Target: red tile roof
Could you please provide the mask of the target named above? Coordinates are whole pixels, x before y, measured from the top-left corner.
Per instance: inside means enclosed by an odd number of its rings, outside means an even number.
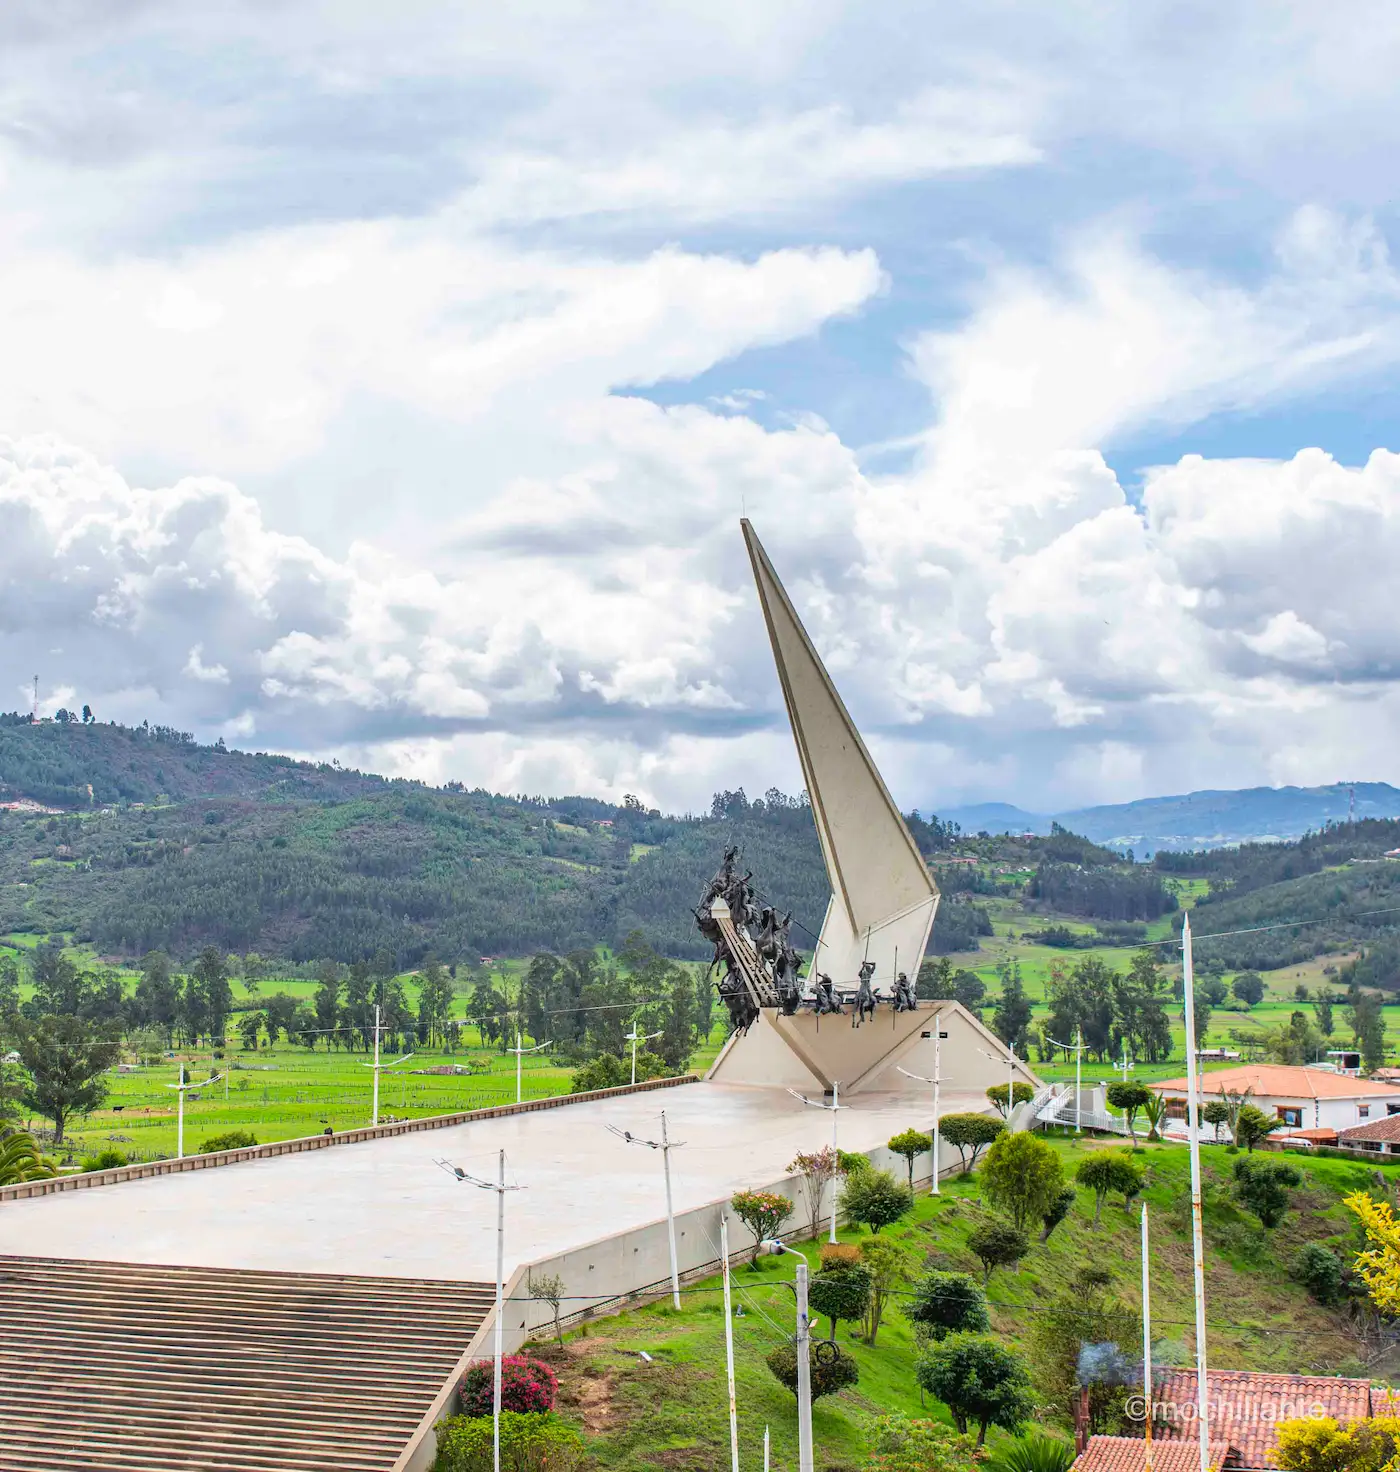
[[[1090,1438],[1085,1450],[1073,1465],[1073,1472],[1145,1472],[1145,1441],[1141,1438],[1096,1435]],[[1152,1464],[1153,1472],[1199,1472],[1199,1455],[1197,1443],[1178,1441],[1162,1443],[1154,1438]],[[1227,1449],[1225,1442],[1211,1442],[1209,1449],[1209,1465],[1213,1472],[1224,1465]]]
[[[1393,1084],[1338,1074],[1325,1070],[1288,1065],[1251,1064],[1233,1068],[1203,1072],[1200,1076],[1201,1091],[1205,1094],[1218,1094],[1250,1088],[1257,1097],[1307,1098],[1365,1098],[1388,1097],[1400,1102],[1400,1089]],[[1147,1085],[1160,1092],[1185,1093],[1189,1081],[1181,1078]]]
[[[1345,1128],[1338,1133],[1339,1142],[1344,1144],[1354,1141],[1375,1141],[1400,1143],[1400,1115],[1390,1115],[1364,1124]]]
[[[1232,1452],[1232,1464],[1252,1470],[1272,1467],[1278,1422],[1324,1414],[1344,1424],[1369,1417],[1371,1410],[1370,1381],[1334,1377],[1207,1370],[1209,1430],[1212,1438],[1227,1442]],[[1156,1407],[1154,1439],[1195,1441],[1197,1375],[1194,1369],[1166,1369],[1154,1377]]]

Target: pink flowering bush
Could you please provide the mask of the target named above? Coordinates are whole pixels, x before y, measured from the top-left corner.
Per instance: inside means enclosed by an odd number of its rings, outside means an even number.
[[[550,1365],[526,1355],[502,1357],[502,1410],[520,1413],[545,1413],[553,1409],[557,1392],[557,1378]],[[494,1362],[488,1359],[474,1362],[465,1373],[459,1386],[463,1416],[491,1416],[494,1406]]]

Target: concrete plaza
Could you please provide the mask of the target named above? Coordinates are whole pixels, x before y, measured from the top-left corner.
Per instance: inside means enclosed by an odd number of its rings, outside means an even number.
[[[444,1158],[478,1176],[495,1178],[498,1150],[506,1150],[508,1180],[527,1188],[507,1196],[507,1271],[665,1216],[661,1154],[622,1141],[607,1126],[658,1139],[663,1107],[672,1139],[686,1143],[671,1155],[676,1213],[782,1180],[796,1151],[816,1149],[831,1140],[831,1114],[805,1105],[780,1089],[700,1083],[662,1091],[627,1095],[314,1151],[0,1204],[0,1253],[153,1264],[484,1281],[495,1277],[496,1194],[457,1182],[434,1163]],[[868,1151],[909,1126],[929,1129],[930,1104],[903,1094],[861,1093],[839,1112],[841,1148]],[[983,1095],[944,1088],[943,1112],[986,1109]]]

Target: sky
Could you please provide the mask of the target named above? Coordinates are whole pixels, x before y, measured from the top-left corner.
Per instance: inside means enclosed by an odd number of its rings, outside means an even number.
[[[511,792],[639,797],[673,812],[706,808],[713,790],[801,785],[738,525],[750,516],[898,799],[925,812],[990,799],[1046,811],[1207,787],[1400,779],[1400,432],[1400,269],[1394,262],[1400,13],[1393,5],[1019,3],[531,3],[485,8],[401,0],[9,0],[0,10],[0,708],[77,708],[391,773]]]

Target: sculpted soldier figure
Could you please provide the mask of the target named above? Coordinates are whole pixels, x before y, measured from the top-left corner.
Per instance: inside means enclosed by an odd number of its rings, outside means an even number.
[[[875,961],[867,960],[860,967],[858,988],[853,1016],[853,1026],[859,1027],[864,1020],[875,1015],[876,1001],[872,986],[872,979],[876,966]]]
[[[917,1010],[917,1000],[914,988],[909,981],[906,972],[900,971],[895,984],[893,999],[893,1009],[896,1013],[900,1012]]]
[[[819,973],[816,979],[815,990],[815,1011],[818,1016],[828,1014],[839,1014],[843,1011],[841,1005],[835,994],[832,979],[825,973]]]

